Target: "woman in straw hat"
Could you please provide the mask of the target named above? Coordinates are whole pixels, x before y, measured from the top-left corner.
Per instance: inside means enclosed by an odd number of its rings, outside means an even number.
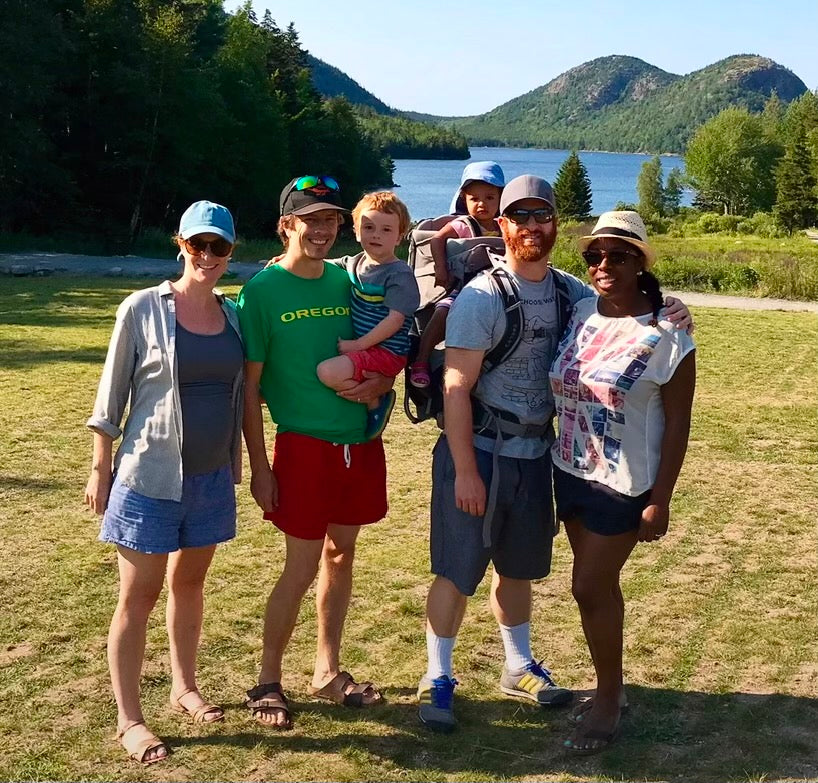
[[[235,242],[234,220],[225,206],[200,200],[184,211],[175,240],[183,266],[181,278],[130,294],[119,307],[93,412],[86,425],[94,432],[93,465],[84,496],[88,506],[104,516],[99,539],[116,544],[120,582],[119,599],[108,634],[108,660],[118,711],[118,738],[131,758],[145,766],[163,760],[170,750],[146,725],[140,701],[140,678],[145,648],[147,621],[168,576],[167,622],[171,657],[170,707],[200,724],[224,720],[223,709],[202,699],[196,683],[196,658],[203,617],[203,584],[217,544],[235,537],[236,507],[233,484],[240,479],[241,458],[240,445],[243,393],[243,351],[235,305],[214,288],[227,268]],[[121,436],[121,443],[112,461],[112,442]]]
[[[576,707],[570,719],[575,729],[564,745],[571,753],[586,754],[605,749],[617,735],[622,711],[627,708],[622,673],[624,600],[620,587],[620,572],[637,542],[658,542],[668,530],[670,500],[687,448],[695,380],[694,344],[689,335],[662,319],[663,298],[657,278],[649,271],[655,260],[641,216],[628,210],[603,213],[591,234],[580,239],[580,249],[597,296],[578,302],[550,372],[560,433],[552,448],[557,515],[563,520],[574,555],[572,586],[597,676],[596,696]]]

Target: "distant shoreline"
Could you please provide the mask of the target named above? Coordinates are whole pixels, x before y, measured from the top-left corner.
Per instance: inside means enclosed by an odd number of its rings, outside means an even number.
[[[679,152],[665,152],[657,153],[640,151],[636,152],[627,152],[612,150],[604,150],[584,149],[577,150],[578,154],[585,153],[593,153],[623,155],[643,155],[648,157],[652,157],[656,155],[660,157],[676,157],[684,159],[684,154]],[[514,145],[495,144],[497,145],[469,145],[469,149],[515,149],[559,151],[571,152],[571,149],[560,147],[522,146]]]

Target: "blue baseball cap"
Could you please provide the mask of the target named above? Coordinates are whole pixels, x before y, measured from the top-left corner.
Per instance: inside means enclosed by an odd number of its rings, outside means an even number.
[[[205,200],[194,202],[187,208],[180,219],[179,234],[183,240],[199,234],[206,233],[216,234],[231,243],[235,243],[235,229],[232,215],[227,208],[219,204]]]
[[[454,214],[463,214],[467,212],[462,193],[463,188],[475,182],[482,182],[502,189],[505,185],[504,173],[500,165],[493,161],[477,161],[466,165],[462,173],[460,186],[454,195],[451,205],[450,212]]]

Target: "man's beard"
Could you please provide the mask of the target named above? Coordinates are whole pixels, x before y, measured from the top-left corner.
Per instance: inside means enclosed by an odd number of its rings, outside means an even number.
[[[538,232],[532,236],[537,235],[540,239],[540,245],[526,244],[525,239],[521,234],[517,233],[513,236],[504,230],[503,235],[504,242],[514,258],[521,263],[533,263],[538,262],[547,257],[552,249],[556,238],[554,232]]]

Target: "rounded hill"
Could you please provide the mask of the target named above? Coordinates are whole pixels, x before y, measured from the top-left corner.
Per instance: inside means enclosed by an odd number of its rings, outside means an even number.
[[[684,76],[668,73],[637,58],[616,55],[593,60],[571,69],[549,82],[482,115],[452,120],[444,123],[461,131],[473,145],[539,146],[548,148],[583,149],[652,153],[682,152],[696,128],[726,107],[740,106],[759,112],[773,91],[786,103],[807,91],[806,85],[793,73],[773,60],[756,55],[736,55]]]

